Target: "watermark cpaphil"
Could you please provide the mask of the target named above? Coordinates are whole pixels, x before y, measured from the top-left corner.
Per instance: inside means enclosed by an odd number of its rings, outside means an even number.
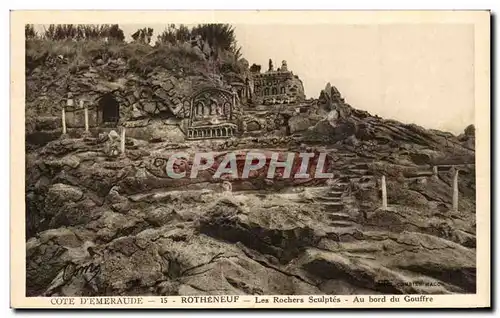
[[[176,179],[188,178],[194,179],[203,174],[209,173],[213,179],[247,179],[261,177],[269,179],[329,179],[333,177],[333,173],[329,172],[332,162],[327,153],[313,152],[287,152],[265,151],[247,151],[243,152],[227,152],[223,153],[207,152],[190,154],[186,152],[178,152],[170,155],[161,162],[163,162],[166,174],[169,178]]]

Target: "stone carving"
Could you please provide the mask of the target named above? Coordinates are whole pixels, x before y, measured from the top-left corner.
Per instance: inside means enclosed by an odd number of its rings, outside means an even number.
[[[273,69],[272,61],[270,59],[269,64],[269,70],[264,73],[252,72],[253,88],[253,93],[252,97],[255,104],[273,105],[276,104],[289,104],[304,101],[305,97],[303,85],[302,81],[288,69],[287,62],[283,60],[281,68],[277,70]]]
[[[231,193],[232,191],[232,184],[228,181],[223,181],[222,185],[222,189],[224,193]]]
[[[254,63],[254,65],[253,63],[251,67],[250,65],[250,72],[255,73],[260,73],[261,69],[261,65],[258,65]]]
[[[326,87],[322,90],[318,99],[318,104],[321,109],[328,111],[337,110],[342,118],[349,116],[350,114],[347,108],[344,107],[345,101],[341,94],[335,86],[333,86],[329,83],[327,83]]]
[[[288,71],[287,64],[286,60],[283,60],[282,63],[282,65],[280,69],[282,71]]]
[[[105,142],[104,147],[104,152],[110,157],[117,157],[120,153],[120,138],[118,134],[113,130],[108,134],[108,140]]]
[[[191,105],[189,121],[186,135],[188,139],[228,138],[237,134],[237,129],[235,109],[236,103],[236,96],[233,92],[218,88],[212,87],[202,89],[194,94],[191,99]]]
[[[268,131],[278,130],[283,127],[285,127],[286,123],[285,119],[281,115],[277,114],[271,114],[273,115],[269,115],[266,119],[265,128]]]
[[[115,130],[111,130],[108,135],[109,140],[114,141],[119,139],[120,137],[116,131]]]
[[[142,167],[144,167],[147,172],[154,176],[158,178],[167,179],[171,179],[167,172],[167,164],[169,159],[169,155],[165,157],[156,157],[151,159],[147,161],[143,161]],[[192,164],[192,162],[181,158],[176,158],[172,166],[172,172],[177,174],[185,172],[189,175]]]

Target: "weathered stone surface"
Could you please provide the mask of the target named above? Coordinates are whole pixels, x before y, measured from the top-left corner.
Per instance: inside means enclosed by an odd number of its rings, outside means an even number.
[[[156,103],[152,102],[144,101],[141,102],[144,111],[150,114],[154,114],[156,111],[157,107]]]
[[[335,230],[327,226],[323,215],[309,204],[302,204],[288,196],[269,195],[265,199],[249,195],[207,193],[207,197],[200,202],[195,195],[155,193],[141,199],[137,197],[130,201],[133,208],[127,215],[106,211],[85,224],[86,230],[73,227],[46,231],[28,241],[27,250],[30,277],[40,276],[29,284],[29,292],[34,295],[135,295],[256,294],[310,294],[341,293],[345,294],[382,293],[440,293],[475,292],[475,251],[466,237],[464,230],[457,230],[455,239],[447,240],[444,233],[434,232],[431,225],[414,223],[427,220],[418,216],[418,209],[404,214],[393,213],[389,224],[377,223],[378,230]],[[60,268],[69,260],[79,264],[99,264],[100,270],[89,286],[77,278],[63,284],[57,277],[60,272],[54,269],[47,271],[42,258],[33,258],[39,252],[48,243],[53,247],[49,250],[63,255],[47,263]],[[112,189],[105,202],[118,202],[122,201],[121,189]],[[82,238],[94,242],[90,255]],[[403,284],[410,281],[428,282],[420,286]],[[167,202],[175,202],[175,211],[163,205]],[[366,220],[373,229],[375,215]],[[184,211],[190,211],[191,218],[183,218]],[[147,203],[148,210],[135,209]],[[61,283],[63,288],[53,288]],[[399,229],[393,225],[400,224]]]
[[[83,197],[83,192],[79,188],[65,184],[58,183],[51,186],[48,191],[46,201],[45,199],[45,204],[49,206],[59,206],[71,201],[74,202],[81,200]]]
[[[146,117],[147,114],[140,109],[138,108],[140,107],[138,103],[134,103],[132,107],[131,119],[134,120],[140,119]]]
[[[307,129],[311,126],[311,122],[310,119],[304,116],[296,116],[291,118],[290,118],[288,122],[288,126],[290,127],[290,133],[294,133],[306,130]]]
[[[40,131],[49,130],[53,130],[58,129],[62,127],[62,123],[60,117],[45,117],[41,116],[43,117],[37,117],[36,120],[36,125],[35,130]]]
[[[73,68],[71,80],[50,81],[59,77],[54,73],[36,72],[27,82],[28,109],[41,109],[46,116],[27,125],[28,140],[37,140],[31,130],[60,131],[59,111],[52,113],[53,103],[71,91],[76,103],[80,97],[93,102],[106,93],[111,93],[120,106],[120,125],[127,127],[126,153],[118,153],[119,130],[100,127],[84,138],[76,131],[57,140],[42,136],[37,143],[42,147],[27,152],[27,235],[26,250],[28,295],[33,296],[52,296],[261,294],[474,293],[476,264],[475,201],[474,167],[466,167],[460,176],[459,212],[451,210],[451,176],[443,173],[436,177],[429,175],[433,164],[474,158],[474,130],[469,126],[461,137],[383,119],[347,105],[335,86],[328,85],[318,99],[299,105],[280,105],[273,114],[270,106],[259,106],[249,111],[257,124],[252,129],[250,121],[241,123],[249,131],[262,131],[261,135],[248,138],[237,136],[225,141],[186,142],[180,126],[189,114],[189,95],[204,85],[225,84],[229,76],[203,73],[186,75],[186,71],[159,67],[146,70],[143,75],[130,74],[124,60],[101,57],[103,61]],[[231,182],[232,191],[221,191],[220,183],[206,170],[196,179],[172,179],[166,174],[165,163],[170,153],[260,148],[326,151],[332,159],[334,177],[328,185],[333,188],[347,182],[350,188],[334,199],[328,197],[327,192],[310,184],[291,183],[283,185],[273,180]],[[80,266],[99,266],[95,276],[75,277],[68,282],[61,279],[62,268],[71,261]],[[381,209],[380,178],[383,174],[387,179],[388,209]],[[402,284],[415,281],[433,284],[412,285]],[[287,84],[301,90],[296,80]],[[445,146],[449,142],[455,145],[452,151]]]
[[[424,165],[431,164],[432,160],[432,159],[428,154],[422,153],[411,153],[410,156],[411,159],[415,164],[420,165]]]

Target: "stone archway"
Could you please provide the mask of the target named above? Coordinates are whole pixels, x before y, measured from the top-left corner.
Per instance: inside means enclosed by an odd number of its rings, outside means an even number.
[[[98,111],[102,114],[101,121],[104,123],[115,123],[119,121],[120,116],[119,107],[119,103],[112,94],[109,93],[102,96],[98,101]]]

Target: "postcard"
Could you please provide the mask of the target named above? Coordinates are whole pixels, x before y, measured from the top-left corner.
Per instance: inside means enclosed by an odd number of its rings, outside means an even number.
[[[11,11],[11,308],[483,308],[491,306],[490,291],[490,11]]]

